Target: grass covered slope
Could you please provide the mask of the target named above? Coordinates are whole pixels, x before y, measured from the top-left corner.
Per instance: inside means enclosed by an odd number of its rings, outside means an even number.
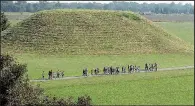
[[[55,95],[58,97],[73,96],[76,100],[79,95],[84,95],[86,94],[92,97],[93,104],[106,105],[115,105],[113,104],[130,105],[134,104],[143,105],[181,105],[190,105],[194,104],[194,69],[189,69],[185,70],[164,71],[160,71],[148,73],[138,73],[127,75],[121,75],[105,76],[85,78],[78,79],[64,80],[53,81],[43,82],[31,82],[36,84],[37,83],[41,85],[45,90],[47,94]]]
[[[29,52],[35,52],[52,54],[56,53],[71,54],[118,54],[141,53],[171,53],[186,52],[193,51],[192,47],[179,38],[170,35],[160,28],[153,25],[151,21],[149,21],[142,17],[136,15],[130,12],[112,11],[88,10],[51,10],[47,11],[42,11],[32,15],[28,18],[19,23],[11,29],[10,33],[2,37],[3,46],[2,50],[6,52],[10,50],[14,52],[18,51]]]

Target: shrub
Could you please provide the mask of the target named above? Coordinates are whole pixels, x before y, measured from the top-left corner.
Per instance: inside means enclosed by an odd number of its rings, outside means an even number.
[[[123,16],[127,18],[129,18],[135,20],[140,20],[140,17],[134,14],[126,13],[122,13],[122,17]]]
[[[82,97],[78,97],[78,100],[77,105],[84,106],[89,106],[91,104],[91,100],[90,96],[80,96]]]
[[[131,18],[134,20],[140,20],[140,17],[134,14],[131,14]]]
[[[46,97],[43,103],[41,104],[44,105],[42,104],[46,105],[55,106],[53,105],[58,106],[91,106],[91,98],[88,96],[80,96],[82,97],[78,97],[78,101],[74,102],[72,98],[70,97],[67,99],[58,99],[55,97]]]
[[[28,77],[24,76],[27,71],[27,65],[25,64],[19,64],[16,62],[14,60],[11,56],[7,55],[1,55],[0,58],[1,65],[0,76],[0,87],[1,91],[0,93],[1,105],[24,105],[28,104],[39,103],[40,99],[41,100],[40,96],[41,98],[43,91],[41,88],[35,87],[29,84],[29,80]]]

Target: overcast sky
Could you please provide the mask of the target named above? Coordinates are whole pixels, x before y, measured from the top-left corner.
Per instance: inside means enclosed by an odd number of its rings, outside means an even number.
[[[131,1],[132,2],[142,3],[146,2],[147,3],[168,3],[175,2],[176,4],[180,2],[183,4],[189,3],[193,5],[194,5],[194,1]],[[104,3],[108,3],[113,1],[60,1],[61,3],[65,3],[78,2],[84,3],[91,2]],[[29,2],[39,2],[37,1],[26,1]],[[48,1],[51,2],[58,2],[56,1]],[[126,2],[130,2],[130,1],[125,1]]]

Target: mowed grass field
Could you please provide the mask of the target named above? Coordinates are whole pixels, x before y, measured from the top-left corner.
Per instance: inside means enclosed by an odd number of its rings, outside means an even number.
[[[112,104],[113,105],[117,104],[126,105],[134,105],[132,104],[139,105],[177,105],[194,105],[194,69],[188,69],[188,70],[160,71],[148,73],[137,73],[125,75],[121,75],[103,76],[83,78],[78,79],[64,80],[41,82],[31,82],[34,84],[40,84],[41,87],[45,89],[47,95],[54,95],[58,97],[58,98],[71,96],[75,99],[81,95],[88,95],[92,97],[92,103],[100,105],[108,105]]]
[[[23,13],[17,12],[5,12],[6,17],[7,17],[11,24],[11,26],[13,26],[17,24],[19,22],[29,17],[31,17],[29,16],[33,14],[34,13],[26,12],[21,12]]]
[[[192,14],[153,14],[151,15],[144,15],[142,16],[146,17],[151,20],[155,22],[194,22],[194,15]]]
[[[191,65],[194,65],[194,55],[192,54],[142,54],[123,55],[125,56],[119,55],[107,55],[97,56],[93,55],[89,56],[90,55],[64,56],[44,56],[28,54],[20,54],[16,55],[12,55],[17,58],[17,60],[21,63],[27,63],[28,65],[28,71],[30,79],[38,79],[42,77],[42,71],[45,71],[47,77],[49,69],[50,70],[56,71],[59,69],[60,71],[64,71],[65,76],[80,76],[82,75],[82,71],[85,67],[89,69],[89,71],[94,68],[100,68],[101,73],[104,66],[111,66],[115,67],[119,66],[121,70],[122,65],[123,66],[127,67],[128,64],[136,65],[142,67],[140,68],[144,68],[144,64],[147,63],[157,63],[159,68],[179,67]]]
[[[155,23],[165,29],[165,30],[173,35],[177,36],[186,41],[187,42],[192,43],[190,44],[194,45],[194,22],[155,22]]]

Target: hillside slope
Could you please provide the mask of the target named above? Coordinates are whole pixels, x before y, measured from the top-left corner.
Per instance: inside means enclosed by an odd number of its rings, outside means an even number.
[[[48,10],[39,12],[20,22],[10,30],[7,34],[2,36],[2,50],[7,51],[11,50],[13,51],[34,52],[52,54],[58,53],[69,54],[120,54],[143,53],[164,53],[193,52],[192,47],[179,38],[171,35],[166,32],[160,28],[153,25],[152,22],[146,19],[131,12],[113,11],[87,10]]]

